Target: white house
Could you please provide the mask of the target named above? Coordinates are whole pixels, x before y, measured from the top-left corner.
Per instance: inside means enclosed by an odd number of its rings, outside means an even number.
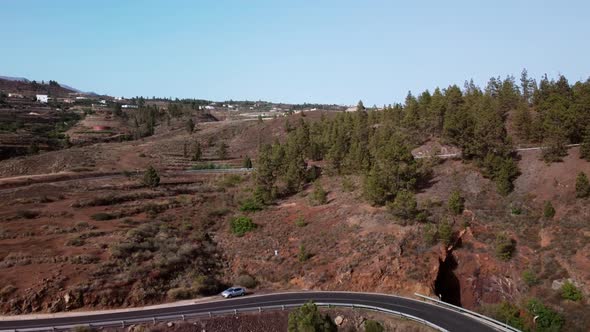
[[[137,109],[138,107],[138,105],[126,104],[125,104],[121,106],[122,108],[129,109]]]
[[[48,101],[48,95],[37,94],[36,96],[36,100],[39,102],[43,103],[47,103]]]

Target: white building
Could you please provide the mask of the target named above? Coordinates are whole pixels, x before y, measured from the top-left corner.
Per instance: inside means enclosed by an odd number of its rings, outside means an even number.
[[[36,96],[36,100],[39,102],[43,103],[47,103],[48,101],[48,95],[37,94]]]
[[[124,104],[126,105],[122,105],[121,107],[127,109],[137,109],[138,107],[138,105]]]

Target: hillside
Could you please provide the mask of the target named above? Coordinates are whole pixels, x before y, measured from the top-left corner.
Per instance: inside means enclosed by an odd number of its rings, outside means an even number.
[[[16,93],[28,97],[33,97],[37,94],[46,94],[52,97],[67,97],[71,93],[75,93],[79,92],[78,90],[65,86],[49,84],[45,82],[41,83],[24,79],[9,79],[0,77],[0,91],[6,93]]]

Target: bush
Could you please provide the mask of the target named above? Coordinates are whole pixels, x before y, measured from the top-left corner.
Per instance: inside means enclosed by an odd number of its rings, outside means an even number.
[[[193,297],[193,290],[189,288],[183,287],[179,287],[177,288],[173,288],[167,291],[167,297],[171,300],[181,300],[188,299],[192,297]]]
[[[378,322],[374,320],[366,320],[364,324],[365,332],[383,332],[384,330],[384,328],[381,323]]]
[[[555,215],[556,212],[551,202],[552,201],[546,201],[544,207],[543,214],[546,219],[552,219]]]
[[[258,211],[263,209],[263,206],[258,201],[253,198],[248,198],[243,202],[239,208],[240,211],[247,212],[251,212]]]
[[[253,166],[251,159],[249,156],[246,156],[243,161],[242,166],[244,168],[251,169]]]
[[[150,187],[157,187],[160,183],[160,178],[156,170],[151,166],[150,165],[144,174],[143,180],[143,184]]]
[[[439,224],[437,234],[438,232],[438,239],[443,242],[443,244],[447,245],[447,246],[451,244],[453,240],[453,232],[452,227],[450,223],[446,221],[444,221]]]
[[[18,218],[31,219],[33,219],[39,216],[40,214],[40,212],[31,210],[18,210],[16,214]]]
[[[434,245],[437,241],[437,231],[435,227],[431,224],[429,223],[424,226],[423,233],[424,240],[427,244],[432,245]]]
[[[513,304],[505,301],[500,304],[496,306],[493,315],[496,320],[503,322],[507,324],[520,330],[525,330],[525,322],[520,312],[520,308]]]
[[[92,219],[96,221],[103,221],[115,219],[115,216],[112,215],[108,213],[106,213],[100,212],[102,213],[98,213],[91,215],[91,219]]]
[[[301,216],[299,216],[295,221],[295,225],[298,227],[304,227],[308,224],[307,223],[303,217]]]
[[[507,235],[502,233],[496,237],[495,246],[495,251],[498,258],[502,260],[507,261],[511,259],[516,248],[514,240],[509,238]]]
[[[536,275],[531,269],[528,269],[523,272],[522,277],[526,285],[530,287],[538,284],[539,282],[539,280]]]
[[[327,203],[327,194],[323,188],[320,181],[316,181],[314,184],[314,189],[311,195],[311,201],[312,205],[322,205]]]
[[[464,199],[460,194],[459,190],[454,190],[451,194],[448,200],[448,201],[447,205],[450,212],[456,215],[458,215],[462,213],[464,209]]]
[[[230,225],[232,233],[239,237],[243,236],[246,233],[255,229],[256,228],[256,224],[254,224],[251,218],[243,216],[239,216],[232,219]]]
[[[314,303],[310,301],[299,308],[293,311],[289,314],[288,325],[288,332],[305,332],[309,331],[320,332],[337,332],[337,327],[328,315],[322,316]]]
[[[217,155],[219,159],[227,159],[228,155],[228,146],[225,142],[221,142],[218,147],[217,151]]]
[[[254,277],[248,274],[245,274],[238,276],[235,281],[235,284],[247,288],[254,288],[257,286],[257,282]]]
[[[342,188],[344,192],[352,192],[355,190],[355,186],[353,182],[350,178],[345,176],[345,177],[342,178]]]
[[[585,160],[590,161],[590,134],[587,134],[584,141],[581,145],[580,150],[580,157]]]
[[[304,262],[311,258],[311,254],[308,252],[303,244],[301,244],[299,248],[298,259],[300,262]]]
[[[570,281],[566,281],[562,286],[561,288],[561,292],[562,298],[566,300],[577,301],[581,301],[583,296],[581,291],[572,283]]]
[[[241,176],[236,174],[232,174],[228,175],[224,175],[222,179],[219,184],[223,187],[227,187],[229,188],[234,187],[242,182],[243,180]]]
[[[417,203],[414,195],[411,191],[401,190],[396,196],[393,202],[389,203],[388,206],[392,213],[396,216],[405,219],[412,219],[417,213]]]
[[[80,237],[75,237],[70,239],[66,242],[66,246],[83,246],[85,243],[84,239],[83,239]]]
[[[581,198],[586,198],[590,196],[590,183],[588,179],[588,178],[584,172],[580,172],[577,177],[576,179],[576,183],[575,187],[576,191],[576,197]]]
[[[537,316],[536,323],[536,331],[560,331],[563,326],[565,322],[564,317],[555,311],[550,308],[545,306],[539,301],[535,299],[531,299],[527,305],[527,309],[532,316]]]

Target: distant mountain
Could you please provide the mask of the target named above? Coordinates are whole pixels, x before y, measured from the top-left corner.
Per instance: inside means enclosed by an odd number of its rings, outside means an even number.
[[[33,81],[23,77],[19,77],[5,76],[0,75],[0,81],[3,81],[5,83],[0,83],[0,88],[4,88],[2,90],[14,89],[18,91],[26,90],[30,88],[29,84],[33,82]],[[58,82],[60,86],[60,91],[54,91],[61,95],[66,92],[70,92],[83,93],[93,95],[99,95],[93,92],[85,92],[62,83]],[[42,86],[31,90],[35,90],[44,93],[44,90],[49,89]],[[41,80],[36,80],[37,83],[41,83]],[[51,87],[52,92],[56,87]],[[44,81],[47,85],[48,80]]]
[[[30,81],[27,79],[23,77],[16,77],[4,76],[0,76],[0,79],[11,81],[17,81],[29,83]]]

